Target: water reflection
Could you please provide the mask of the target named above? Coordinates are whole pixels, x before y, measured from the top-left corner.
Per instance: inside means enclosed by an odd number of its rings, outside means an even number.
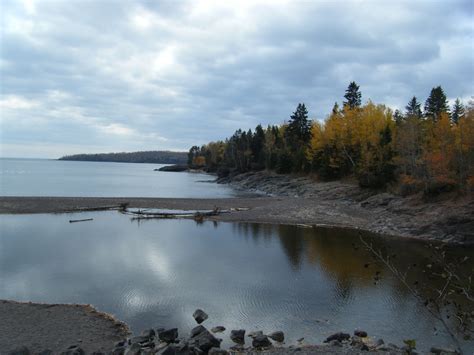
[[[152,326],[176,326],[187,332],[195,324],[190,316],[197,306],[206,309],[210,315],[209,326],[224,325],[229,329],[240,327],[270,331],[280,328],[286,332],[290,343],[301,336],[312,342],[320,341],[331,332],[363,328],[373,335],[401,343],[405,338],[416,338],[421,349],[431,345],[448,346],[450,340],[437,324],[426,310],[381,263],[373,260],[370,253],[361,247],[357,233],[326,229],[317,230],[284,226],[206,222],[198,224],[189,220],[150,220],[132,223],[128,217],[113,212],[82,214],[82,218],[93,217],[93,222],[69,224],[70,215],[0,216],[0,298],[42,302],[69,302],[90,303],[126,321],[136,331]],[[430,261],[430,249],[422,244],[365,235],[366,239],[392,257],[399,268]],[[410,281],[435,286],[443,282],[424,273],[422,267],[413,267],[409,277]],[[450,249],[450,254],[474,254],[472,250]],[[433,290],[426,289],[424,296],[431,297]],[[465,347],[470,348],[472,343],[465,342]]]

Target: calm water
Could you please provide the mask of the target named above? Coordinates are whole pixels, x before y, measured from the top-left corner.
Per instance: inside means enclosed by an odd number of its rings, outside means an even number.
[[[153,170],[162,166],[158,164],[143,164],[65,161],[34,159],[10,159],[0,158],[0,196],[61,196],[84,197],[156,197],[219,198],[235,196],[236,192],[227,186],[210,183],[215,178],[211,175],[194,173],[158,172]]]
[[[405,339],[416,339],[420,350],[432,345],[447,346],[452,343],[431,316],[384,266],[374,262],[367,266],[370,256],[361,246],[355,233],[268,225],[206,222],[199,224],[191,220],[150,220],[138,222],[116,212],[51,215],[1,215],[0,258],[0,299],[9,299],[40,302],[90,303],[102,310],[113,314],[130,325],[133,331],[138,332],[148,327],[175,326],[187,333],[195,324],[191,314],[199,306],[210,314],[207,326],[224,325],[228,330],[238,328],[269,331],[281,329],[287,333],[287,344],[295,343],[302,336],[309,342],[320,342],[330,333],[343,330],[351,332],[356,328],[367,330],[370,335],[398,343]],[[427,245],[398,240],[366,237],[391,255],[402,270],[413,263],[422,264],[430,254]],[[434,287],[438,282],[414,266],[409,278]],[[474,250],[452,249],[449,253],[474,256]],[[69,219],[91,217],[95,221],[70,224]],[[474,347],[472,342],[464,342],[464,349],[470,354]],[[374,274],[380,271],[380,280],[374,285]],[[472,262],[464,271],[472,273]],[[227,341],[229,330],[221,336]]]

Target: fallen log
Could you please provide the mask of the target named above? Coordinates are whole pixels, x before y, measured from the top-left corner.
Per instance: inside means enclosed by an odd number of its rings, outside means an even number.
[[[69,220],[69,223],[75,223],[80,222],[91,221],[94,219],[92,218],[87,218],[87,219],[71,220]]]

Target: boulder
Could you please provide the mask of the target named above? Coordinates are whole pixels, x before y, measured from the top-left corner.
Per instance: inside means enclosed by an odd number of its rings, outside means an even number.
[[[245,342],[245,330],[243,329],[239,329],[241,330],[231,330],[230,337],[232,341],[238,344],[244,344]]]
[[[355,330],[354,333],[354,335],[359,337],[364,338],[368,336],[367,332],[362,330]]]
[[[211,348],[208,353],[210,355],[227,355],[230,353],[226,350],[215,347],[213,348]]]
[[[191,330],[191,338],[193,338],[205,331],[207,331],[207,330],[204,326],[200,325],[199,325],[195,327]]]
[[[143,331],[142,331],[141,335],[144,336],[148,336],[146,337],[153,338],[156,334],[156,333],[154,329],[147,329]]]
[[[332,340],[336,340],[341,342],[350,339],[350,334],[345,333],[341,332],[337,332],[339,333],[332,334],[331,336],[327,337],[324,343],[328,343],[332,341]]]
[[[268,337],[277,342],[281,342],[280,343],[284,342],[284,333],[281,331],[276,331],[269,334],[268,333]]]
[[[200,324],[205,321],[208,317],[208,316],[203,310],[199,309],[197,309],[193,314],[193,318],[195,319],[198,324]]]
[[[211,332],[215,333],[219,333],[224,331],[227,329],[223,326],[215,326],[217,327],[213,327],[211,330]]]
[[[129,339],[129,345],[135,344],[136,343],[140,344],[149,342],[150,338],[149,337],[144,335],[140,335],[140,336],[133,337]]]
[[[206,353],[212,348],[215,347],[219,348],[220,346],[220,340],[214,337],[209,331],[205,330],[193,338],[191,339],[189,344],[190,346],[198,349]]]
[[[261,331],[253,331],[249,333],[248,336],[252,338],[255,338],[256,336],[263,335],[263,332]]]
[[[271,343],[267,336],[262,334],[263,335],[258,335],[253,338],[252,342],[252,346],[255,348],[266,348],[271,347],[272,344]]]
[[[158,333],[158,336],[161,341],[168,343],[173,343],[178,337],[178,329],[176,328],[170,328],[172,329],[165,330]]]
[[[133,343],[131,346],[126,349],[124,355],[139,355],[141,351],[141,347],[139,343]]]

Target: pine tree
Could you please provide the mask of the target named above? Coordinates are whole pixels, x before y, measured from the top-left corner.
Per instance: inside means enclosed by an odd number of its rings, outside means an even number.
[[[441,113],[444,112],[449,115],[449,108],[447,99],[445,94],[441,86],[439,86],[432,89],[430,94],[428,98],[425,103],[424,109],[424,113],[425,117],[432,119],[434,121],[438,121]]]
[[[308,164],[306,157],[306,153],[309,148],[312,135],[311,130],[311,122],[308,118],[308,112],[303,102],[298,105],[296,110],[290,118],[289,124],[285,131],[285,140],[289,149],[289,153],[294,162],[293,167],[295,171],[301,171],[306,169]],[[286,160],[284,160],[286,165]]]
[[[418,102],[416,97],[414,95],[413,97],[409,102],[405,108],[406,110],[406,115],[411,117],[422,118],[421,103]]]
[[[400,110],[396,109],[394,112],[393,118],[397,125],[399,125],[404,121],[404,117]]]
[[[344,106],[346,106],[350,108],[348,109],[353,109],[357,108],[361,106],[361,92],[359,91],[359,87],[354,81],[349,84],[349,85],[345,93],[344,97],[347,101],[343,102]]]
[[[454,124],[458,124],[460,118],[461,118],[464,116],[465,112],[464,106],[459,99],[460,98],[457,98],[453,106],[452,112],[451,119]]]
[[[339,106],[337,102],[335,102],[332,110],[332,114],[335,115],[339,113]]]
[[[286,140],[289,146],[296,148],[301,145],[308,145],[310,141],[311,137],[311,122],[308,118],[308,112],[306,108],[304,103],[299,103],[296,110],[292,115],[289,122],[287,130],[285,132]]]

